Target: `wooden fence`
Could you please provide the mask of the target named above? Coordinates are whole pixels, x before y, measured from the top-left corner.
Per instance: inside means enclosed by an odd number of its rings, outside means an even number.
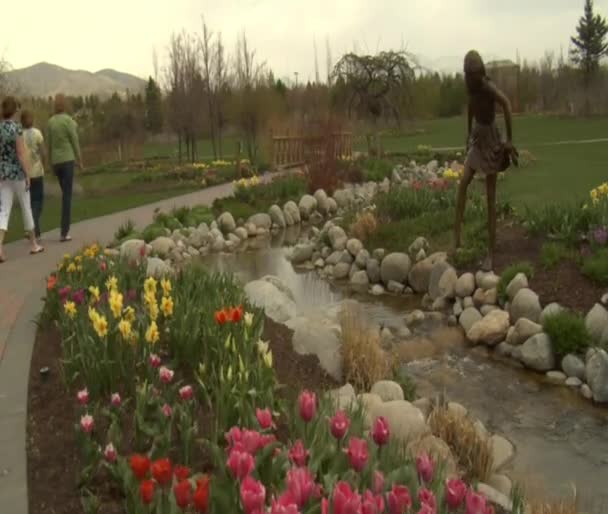
[[[328,147],[332,149],[333,157],[339,159],[350,159],[352,156],[352,134],[347,132],[335,133],[331,135],[332,140],[328,142],[326,137],[318,135],[296,136],[272,136],[272,163],[273,169],[293,167],[310,163],[323,158]]]

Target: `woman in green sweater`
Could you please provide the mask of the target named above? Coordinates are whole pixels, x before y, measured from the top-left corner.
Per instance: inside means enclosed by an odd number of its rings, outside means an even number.
[[[75,164],[82,168],[82,162],[76,122],[66,113],[66,103],[64,95],[60,94],[55,97],[55,113],[48,122],[47,131],[48,157],[54,172],[58,179],[62,192],[61,237],[61,241],[71,241],[70,233],[72,193],[73,180]]]

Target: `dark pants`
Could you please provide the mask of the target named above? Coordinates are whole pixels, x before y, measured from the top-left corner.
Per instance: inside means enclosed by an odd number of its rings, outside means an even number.
[[[43,177],[38,177],[30,179],[30,196],[31,206],[35,227],[35,234],[36,238],[39,238],[41,234],[40,225],[40,219],[43,207],[44,193],[44,181]]]
[[[71,161],[53,165],[54,172],[58,179],[60,187],[62,191],[62,202],[61,225],[61,236],[62,238],[68,235],[69,233],[71,222],[71,213],[72,191],[75,161]]]

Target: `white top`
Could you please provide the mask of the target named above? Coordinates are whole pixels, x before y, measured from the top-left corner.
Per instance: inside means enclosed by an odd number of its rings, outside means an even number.
[[[30,177],[33,178],[42,177],[44,174],[44,168],[42,160],[42,151],[44,143],[44,139],[40,130],[33,128],[23,129],[23,139],[27,158],[30,164]]]

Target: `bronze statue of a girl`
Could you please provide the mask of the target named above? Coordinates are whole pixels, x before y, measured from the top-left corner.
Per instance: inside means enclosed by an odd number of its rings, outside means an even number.
[[[461,243],[461,231],[464,214],[467,190],[476,172],[485,174],[488,211],[489,255],[484,265],[484,269],[493,270],[496,239],[496,196],[497,174],[507,169],[512,161],[517,164],[517,151],[512,143],[512,120],[510,103],[506,96],[487,77],[484,63],[479,53],[473,50],[466,54],[464,61],[465,82],[469,98],[468,105],[468,117],[466,151],[466,157],[463,176],[459,185],[457,201],[455,231],[455,245],[457,250]],[[503,141],[495,121],[497,104],[503,109],[507,135],[506,141]]]

